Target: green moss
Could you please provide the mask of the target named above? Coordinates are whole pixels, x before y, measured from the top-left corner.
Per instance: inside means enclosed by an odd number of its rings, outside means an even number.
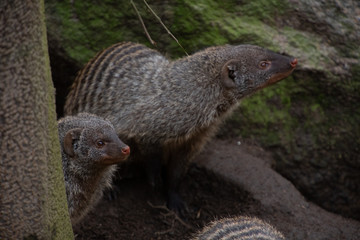
[[[333,55],[334,57],[337,53],[335,49],[331,47],[326,47],[321,37],[312,33],[304,32],[287,27],[280,30],[279,34],[285,37],[284,46],[285,50],[295,56],[299,56],[301,61],[301,65],[306,68],[310,68],[314,70],[329,71],[328,68],[329,65],[335,63],[331,60]]]
[[[272,40],[277,33],[277,31],[273,29],[259,20],[253,17],[228,17],[223,19],[223,21],[221,25],[224,32],[229,40],[233,42],[238,41],[238,43],[250,43],[260,45],[269,48],[274,48],[276,45]]]
[[[242,5],[232,5],[232,7],[225,6],[215,1],[204,0],[195,2],[191,1],[178,1],[177,5],[174,11],[174,23],[170,29],[175,32],[181,32],[181,34],[175,34],[183,45],[191,52],[202,48],[206,46],[216,45],[220,45],[228,43],[238,44],[245,43],[250,43],[272,48],[276,51],[276,44],[272,40],[277,33],[277,31],[254,16],[243,14]],[[173,49],[179,48],[174,41],[171,45]],[[175,54],[181,56],[181,50]]]
[[[95,53],[111,45],[116,42],[127,40],[131,40],[136,41],[143,38],[134,36],[133,32],[129,31],[123,23],[126,23],[129,15],[134,19],[134,14],[129,2],[122,4],[112,4],[108,1],[99,1],[93,0],[91,1],[74,1],[73,6],[70,1],[50,1],[49,5],[52,6],[53,10],[58,16],[60,20],[59,29],[57,29],[62,39],[62,44],[69,56],[83,64],[95,55]]]
[[[268,22],[272,24],[275,23],[275,17],[278,16],[285,14],[286,10],[290,9],[289,8],[289,2],[284,0],[259,0],[255,1],[251,0],[245,0],[241,5],[241,14],[248,16],[256,17],[256,18],[261,20],[265,22]]]
[[[40,9],[42,20],[42,37],[41,41],[43,54],[43,59],[45,64],[45,68],[43,74],[45,81],[47,91],[47,112],[46,120],[48,129],[47,130],[48,135],[46,140],[47,148],[47,155],[48,159],[47,164],[48,169],[47,182],[48,193],[45,210],[45,214],[48,225],[51,229],[49,231],[51,239],[74,239],[73,231],[71,226],[67,203],[61,157],[61,155],[56,117],[55,102],[55,91],[51,77],[50,63],[48,53],[48,48],[45,21],[45,12],[44,1],[41,0]]]
[[[232,119],[240,122],[238,126],[245,126],[240,128],[239,132],[242,136],[251,138],[255,137],[267,146],[272,146],[282,144],[289,142],[293,134],[290,130],[297,126],[298,122],[291,116],[290,111],[292,106],[291,97],[285,90],[296,83],[290,78],[279,83],[277,86],[267,88],[262,90],[248,98],[243,100],[239,109]]]
[[[177,4],[174,10],[174,22],[170,29],[175,33],[180,32],[182,34],[175,34],[181,43],[189,52],[193,52],[204,47],[212,45],[218,45],[225,44],[227,41],[226,37],[222,35],[221,30],[218,26],[219,24],[219,16],[225,12],[222,8],[219,8],[219,4],[214,1],[204,0],[202,1],[177,1]],[[171,47],[176,56],[184,55],[175,42],[171,42]]]
[[[235,44],[248,43],[260,45],[275,50],[280,50],[279,43],[275,38],[280,34],[269,20],[286,12],[288,8],[286,1],[262,1],[245,1],[240,4],[236,1],[221,2],[210,0],[192,1],[188,0],[184,1],[174,1],[167,9],[150,2],[151,6],[158,14],[188,52],[193,52],[208,46],[230,43]],[[60,2],[52,0],[47,0],[55,6],[54,14],[58,15],[61,22],[58,27],[63,39],[62,43],[66,51],[70,56],[83,64],[89,60],[98,51],[116,42],[123,41],[131,41],[148,43],[134,10],[128,2],[116,5],[112,1],[100,2],[95,0],[89,1],[74,1],[73,6],[69,0]],[[185,55],[183,51],[162,27],[141,1],[134,1],[138,8],[148,30],[160,49],[175,58]],[[292,48],[294,44],[289,44],[288,50]]]

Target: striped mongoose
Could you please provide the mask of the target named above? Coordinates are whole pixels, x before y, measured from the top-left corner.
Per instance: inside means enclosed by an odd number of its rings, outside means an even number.
[[[63,169],[67,199],[71,222],[74,225],[80,221],[86,214],[102,197],[104,188],[110,187],[112,175],[116,169],[116,163],[122,162],[127,159],[130,153],[130,148],[119,139],[113,126],[110,122],[92,114],[82,113],[75,116],[70,116],[63,118],[58,121],[59,137],[61,148]]]
[[[152,185],[159,182],[161,166],[165,169],[163,182],[167,191],[168,207],[177,211],[182,209],[184,205],[177,193],[179,184],[186,171],[189,161],[200,151],[207,140],[212,136],[223,119],[230,114],[237,105],[240,99],[258,90],[276,82],[288,76],[294,69],[297,63],[295,58],[278,54],[260,47],[251,45],[225,46],[211,47],[187,57],[172,61],[166,58],[158,52],[140,44],[126,42],[116,44],[98,53],[79,73],[73,84],[65,104],[65,114],[69,115],[84,111],[93,113],[109,119],[113,124],[120,138],[127,142],[132,150],[131,160],[142,161],[150,181]]]
[[[244,217],[238,217],[234,218],[224,218],[224,219],[212,222],[201,230],[192,240],[256,240],[285,240],[284,236],[272,226],[256,218]]]

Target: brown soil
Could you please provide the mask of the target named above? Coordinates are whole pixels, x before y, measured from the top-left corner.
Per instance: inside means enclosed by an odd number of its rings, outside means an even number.
[[[334,214],[329,213],[306,201],[288,181],[270,169],[271,159],[267,153],[255,146],[241,144],[241,150],[235,141],[213,140],[190,168],[181,188],[181,193],[188,205],[189,211],[183,220],[167,210],[164,206],[164,198],[152,190],[143,178],[124,179],[120,182],[118,198],[114,200],[103,199],[81,224],[74,229],[77,239],[188,239],[197,231],[212,220],[224,217],[243,215],[256,216],[274,225],[289,239],[360,239],[360,223],[352,220],[348,220]],[[235,179],[241,175],[245,178],[240,183]],[[239,174],[238,169],[245,169],[246,173]],[[252,179],[259,179],[257,186]],[[286,203],[282,207],[282,201]],[[232,159],[237,161],[231,163]],[[241,159],[246,159],[245,163]],[[290,209],[286,204],[290,204]],[[216,166],[220,163],[221,167]]]
[[[144,179],[125,179],[119,187],[121,190],[119,198],[112,201],[105,199],[100,203],[94,211],[90,213],[81,225],[76,239],[178,239],[185,238],[208,222],[217,217],[236,215],[240,213],[244,213],[255,210],[260,205],[250,198],[247,192],[238,188],[232,184],[225,183],[215,175],[202,168],[198,168],[194,164],[190,169],[189,173],[182,187],[182,195],[188,204],[189,212],[184,220],[178,218],[164,207],[164,200],[159,194],[155,195]]]

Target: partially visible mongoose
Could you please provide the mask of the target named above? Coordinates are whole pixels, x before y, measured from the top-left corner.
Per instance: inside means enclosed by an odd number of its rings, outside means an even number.
[[[260,47],[251,45],[225,46],[211,47],[187,57],[172,61],[167,59],[158,52],[140,44],[126,42],[113,45],[99,53],[80,71],[72,86],[65,105],[65,114],[70,115],[78,112],[87,111],[107,118],[112,122],[120,138],[127,142],[132,150],[131,159],[143,162],[151,184],[157,183],[161,175],[159,171],[161,165],[165,167],[164,182],[166,186],[168,198],[168,207],[175,210],[181,209],[183,204],[177,193],[179,183],[186,171],[189,161],[201,150],[205,143],[215,132],[217,128],[224,118],[229,115],[238,104],[240,99],[253,93],[288,76],[294,69],[297,63],[295,58],[278,54]]]
[[[191,240],[256,240],[285,240],[284,236],[272,226],[256,218],[244,217],[237,217],[235,218],[224,218],[224,219],[212,222],[208,225]]]
[[[63,170],[69,211],[72,224],[74,225],[80,221],[86,214],[102,197],[104,188],[110,187],[112,175],[116,169],[116,163],[122,162],[127,159],[130,153],[130,148],[119,139],[113,126],[110,122],[92,114],[85,113],[81,113],[75,116],[70,116],[63,118],[58,121],[59,137],[61,146]]]

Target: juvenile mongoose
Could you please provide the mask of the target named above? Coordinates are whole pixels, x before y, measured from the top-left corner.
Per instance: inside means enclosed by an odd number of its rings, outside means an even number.
[[[182,208],[183,204],[177,193],[180,180],[186,171],[188,163],[202,148],[205,143],[213,134],[224,118],[229,115],[238,104],[240,99],[258,90],[276,82],[288,76],[293,71],[298,61],[294,58],[281,55],[254,45],[223,46],[211,47],[187,57],[173,61],[169,60],[156,51],[139,44],[126,42],[116,44],[97,54],[79,73],[69,93],[65,106],[65,114],[69,115],[83,111],[90,112],[108,118],[113,124],[120,138],[127,142],[132,150],[131,159],[143,162],[151,184],[159,182],[161,165],[165,167],[164,182],[166,186],[168,198],[168,207],[177,211]]]
[[[212,222],[208,225],[199,233],[192,240],[249,240],[247,239],[256,240],[285,240],[284,236],[273,227],[270,225],[256,218],[244,217],[238,217],[234,218],[227,218],[217,221]]]
[[[76,116],[68,116],[58,121],[59,137],[61,146],[63,170],[69,211],[72,224],[74,225],[80,221],[86,214],[102,197],[104,188],[109,187],[111,183],[112,176],[116,168],[115,164],[126,160],[130,153],[130,148],[119,139],[113,126],[110,122],[92,114],[85,113],[81,113]]]

